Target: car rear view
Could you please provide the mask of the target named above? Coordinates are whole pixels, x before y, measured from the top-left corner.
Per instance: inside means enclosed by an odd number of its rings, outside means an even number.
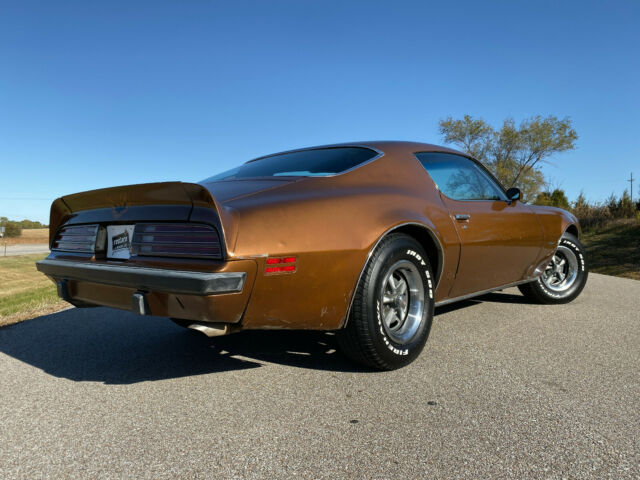
[[[65,196],[55,201],[51,211],[50,239],[51,255],[37,263],[37,268],[51,278],[57,285],[59,297],[79,307],[100,305],[129,310],[138,313],[172,317],[199,322],[215,322],[233,325],[239,321],[247,301],[256,271],[255,261],[248,259],[229,261],[226,254],[223,230],[217,206],[209,191],[200,185],[171,182],[118,187]]]

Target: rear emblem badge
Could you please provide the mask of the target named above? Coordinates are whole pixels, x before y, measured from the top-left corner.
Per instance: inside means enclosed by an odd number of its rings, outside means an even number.
[[[112,251],[115,252],[121,250],[130,248],[130,240],[128,231],[125,230],[123,233],[116,235],[112,237]]]

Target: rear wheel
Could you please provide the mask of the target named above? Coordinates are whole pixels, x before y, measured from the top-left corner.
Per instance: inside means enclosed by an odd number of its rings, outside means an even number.
[[[403,234],[392,234],[381,241],[368,263],[357,287],[347,326],[338,333],[338,342],[344,354],[357,362],[377,369],[390,370],[402,367],[413,361],[422,351],[430,331],[433,315],[433,285],[431,269],[427,256],[420,244],[411,237]]]
[[[558,304],[570,302],[580,294],[586,283],[588,275],[585,249],[578,239],[571,234],[565,233],[557,249],[542,275],[536,281],[519,286],[520,291],[528,298],[538,303],[547,304]]]

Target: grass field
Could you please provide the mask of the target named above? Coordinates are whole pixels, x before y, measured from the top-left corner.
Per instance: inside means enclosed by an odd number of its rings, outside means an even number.
[[[41,259],[45,255],[25,255],[27,256],[0,257],[0,326],[6,325],[56,311],[69,305],[57,297],[56,287],[48,278],[36,270],[35,261]]]
[[[18,237],[4,238],[0,241],[0,245],[4,246],[5,240],[7,245],[34,244],[44,244],[48,243],[48,238],[49,232],[48,228],[44,228],[40,229],[23,229],[21,235]]]
[[[587,232],[583,234],[582,240],[587,250],[590,267],[592,272],[629,278],[640,280],[640,222],[636,220],[617,220],[596,230]]]

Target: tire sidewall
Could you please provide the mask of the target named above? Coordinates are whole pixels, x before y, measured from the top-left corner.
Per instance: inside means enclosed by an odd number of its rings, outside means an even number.
[[[435,289],[430,264],[424,251],[419,244],[408,237],[400,237],[383,246],[372,265],[372,270],[369,282],[366,286],[365,300],[370,320],[369,324],[372,341],[377,352],[386,362],[395,366],[400,366],[408,364],[420,354],[426,342],[431,326],[433,315]],[[422,320],[418,329],[413,337],[408,343],[402,344],[397,343],[387,334],[382,322],[382,305],[379,296],[386,273],[392,265],[402,260],[406,260],[414,264],[420,274],[424,289],[424,306]]]
[[[578,275],[572,286],[568,290],[561,292],[556,292],[546,287],[541,276],[537,281],[537,286],[542,294],[553,301],[558,302],[562,302],[569,301],[577,297],[585,286],[588,274],[588,267],[585,250],[577,238],[570,234],[565,234],[558,245],[571,249],[576,256],[578,263]]]

